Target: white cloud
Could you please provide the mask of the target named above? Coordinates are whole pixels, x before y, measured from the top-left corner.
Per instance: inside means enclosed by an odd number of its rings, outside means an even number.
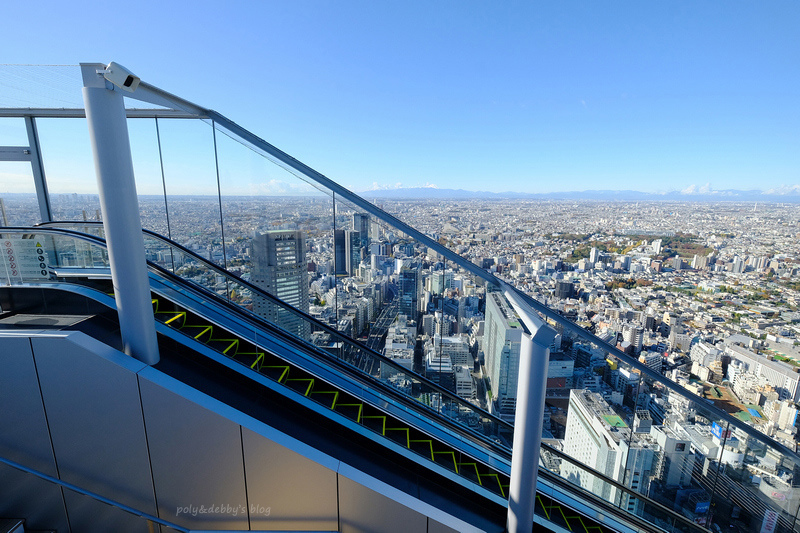
[[[800,184],[796,184],[791,186],[785,185],[763,191],[763,194],[768,195],[796,195],[800,194]]]

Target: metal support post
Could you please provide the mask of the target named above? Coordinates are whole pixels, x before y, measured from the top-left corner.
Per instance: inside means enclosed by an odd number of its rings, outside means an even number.
[[[522,336],[521,343],[511,467],[507,524],[508,533],[532,533],[533,523],[544,411],[549,357],[549,347],[555,336],[555,331],[543,322],[514,292],[506,290],[505,294],[512,306],[519,315],[527,331]]]
[[[98,71],[104,65],[82,64],[84,86],[83,95],[98,184],[100,201],[124,352],[150,365],[158,363],[159,357],[142,231],[123,96],[120,91],[113,88]]]
[[[31,116],[26,116],[25,119],[26,128],[29,144],[30,159],[35,186],[42,222],[49,222],[53,220],[50,200],[45,177],[38,135],[35,118]]]

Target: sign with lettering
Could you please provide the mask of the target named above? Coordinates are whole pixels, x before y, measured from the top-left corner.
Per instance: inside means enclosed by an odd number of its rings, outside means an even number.
[[[716,436],[719,439],[723,439],[730,438],[731,434],[731,429],[723,429],[717,422],[713,422],[711,430],[712,434]]]
[[[0,240],[3,270],[0,275],[4,274],[10,283],[17,283],[46,280],[49,276],[45,247],[42,239],[24,239],[17,237],[7,237]]]

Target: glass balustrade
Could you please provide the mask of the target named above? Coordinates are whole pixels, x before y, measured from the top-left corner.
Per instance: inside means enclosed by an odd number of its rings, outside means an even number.
[[[309,327],[314,327],[330,336],[332,342],[325,347],[327,352],[358,368],[389,385],[394,389],[448,418],[465,432],[492,441],[496,449],[510,451],[510,438],[513,428],[507,422],[480,409],[437,384],[429,381],[389,359],[361,347],[350,339],[334,330],[309,318]],[[75,235],[62,233],[50,228],[65,227],[102,238],[102,226],[95,223],[54,223],[40,229],[7,231],[3,237],[48,243],[45,252],[53,265],[57,257],[62,264],[51,268],[48,278],[7,279],[7,283],[51,283],[71,280],[83,270],[97,269],[108,276],[108,257],[102,244]],[[176,245],[171,245],[160,237],[145,233],[145,244],[149,254],[160,248],[160,259],[152,262],[195,285],[224,298],[226,294],[242,296],[230,300],[247,309],[247,301],[258,289],[247,282],[227,274],[220,268]],[[662,508],[653,502],[637,499],[635,490],[626,490],[626,486],[615,482],[612,478],[585,466],[581,462],[547,445],[542,453],[542,466],[606,501],[613,501],[617,507],[634,500],[643,510],[648,505],[663,513]],[[243,338],[257,345],[263,345],[269,339],[257,328],[239,330]],[[419,410],[393,402],[395,411],[406,411],[411,417],[419,417]],[[374,388],[364,383],[363,398],[376,396]],[[295,312],[286,306],[287,312]]]
[[[512,359],[522,324],[502,293],[501,279],[514,286],[517,260],[501,261],[492,253],[491,236],[461,228],[458,210],[402,200],[374,200],[385,209],[369,209],[289,158],[275,155],[275,149],[212,114],[203,121],[165,118],[128,120],[143,226],[175,240],[183,249],[149,235],[144,240],[149,261],[308,341],[496,446],[511,449],[517,376],[502,371]],[[542,468],[665,530],[683,531],[687,520],[704,527],[759,532],[765,524],[775,524],[775,532],[795,529],[799,501],[797,455],[774,439],[778,414],[766,409],[764,402],[726,402],[728,387],[718,391],[680,371],[661,372],[667,360],[605,330],[597,322],[575,325],[569,307],[549,308],[553,296],[536,285],[518,287],[558,334],[550,349]],[[56,219],[95,220],[98,207],[84,119],[42,119],[39,127],[46,173]],[[48,268],[109,268],[105,248],[61,235],[46,235]],[[2,175],[18,175],[31,204],[7,201],[8,225],[27,225],[38,216],[30,174],[0,165]],[[280,257],[287,272],[280,283],[271,286],[265,275]],[[403,230],[406,222],[431,241],[421,240]],[[70,150],[84,154],[77,164],[66,160]],[[85,226],[86,233],[103,235],[98,226]],[[284,304],[260,295],[259,289],[279,298]],[[421,216],[425,210],[438,209],[437,217]],[[608,443],[592,448],[585,443],[595,440]],[[6,283],[16,282],[6,271]]]

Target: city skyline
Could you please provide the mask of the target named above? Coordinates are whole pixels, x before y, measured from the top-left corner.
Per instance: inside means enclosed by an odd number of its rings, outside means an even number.
[[[796,141],[800,136],[800,83],[793,53],[800,44],[792,23],[800,13],[797,2],[778,2],[767,5],[678,3],[662,6],[625,3],[609,6],[564,3],[544,6],[460,4],[384,6],[357,3],[294,2],[290,4],[265,3],[240,10],[206,4],[189,11],[162,5],[154,8],[165,16],[153,21],[146,6],[134,12],[110,6],[108,16],[124,20],[128,39],[110,39],[98,46],[94,27],[80,10],[53,3],[42,14],[33,30],[9,26],[0,59],[1,64],[73,64],[83,61],[120,61],[147,81],[202,105],[223,100],[227,104],[220,112],[353,191],[417,187],[538,193],[604,189],[652,192],[790,188],[800,184],[800,159],[796,155]],[[251,191],[295,192],[286,178],[261,175]],[[90,161],[59,166],[66,181],[94,180]],[[200,30],[211,20],[220,39],[208,40]],[[3,167],[0,188],[19,177]],[[61,98],[62,94],[30,93],[31,98]],[[81,102],[79,85],[70,99]],[[0,139],[10,132],[0,124]]]

